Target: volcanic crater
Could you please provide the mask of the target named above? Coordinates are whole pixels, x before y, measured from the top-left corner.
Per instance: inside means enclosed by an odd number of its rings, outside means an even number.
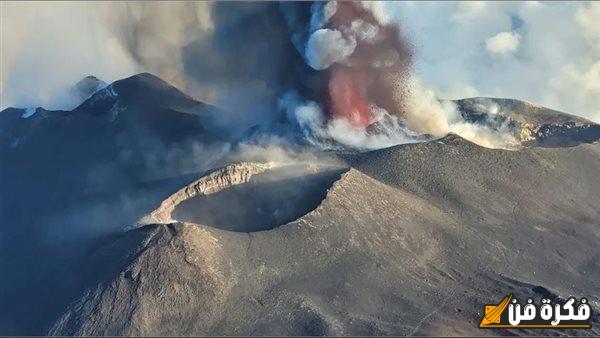
[[[270,164],[245,162],[231,165],[213,172],[188,185],[169,197],[151,214],[142,219],[141,224],[158,223],[184,222],[199,224],[230,231],[246,233],[273,229],[297,219],[315,209],[325,198],[328,191],[348,168],[337,165],[297,164],[280,166]]]

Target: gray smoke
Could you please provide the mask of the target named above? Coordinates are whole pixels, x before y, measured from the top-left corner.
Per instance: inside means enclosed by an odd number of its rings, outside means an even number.
[[[486,146],[501,146],[506,135],[480,130],[457,117],[452,107],[442,107],[436,98],[442,94],[453,97],[449,83],[467,84],[461,93],[483,93],[494,96],[506,93],[499,84],[504,83],[516,88],[516,79],[489,74],[502,64],[503,74],[522,74],[523,67],[559,72],[544,81],[546,71],[533,73],[541,86],[526,84],[517,96],[527,99],[529,94],[558,108],[580,106],[586,108],[589,116],[595,119],[598,60],[590,51],[598,37],[592,23],[599,12],[596,5],[583,4],[569,9],[567,19],[582,30],[571,43],[576,48],[554,49],[583,55],[583,61],[577,56],[554,58],[545,48],[532,48],[542,43],[538,33],[546,26],[542,13],[562,13],[560,6],[532,5],[493,6],[480,3],[446,5],[434,8],[425,4],[393,4],[378,2],[350,3],[314,3],[111,2],[88,4],[69,3],[35,6],[30,3],[1,2],[2,54],[0,78],[1,108],[42,106],[52,109],[70,109],[79,103],[67,90],[83,77],[92,74],[108,82],[144,71],[156,74],[199,100],[216,105],[224,110],[220,122],[240,137],[250,127],[279,136],[300,135],[318,145],[337,143],[354,148],[370,149],[414,140],[413,133],[426,133],[438,136],[453,131]],[[366,103],[348,107],[340,102],[358,95],[342,95],[348,83],[361,83],[351,91],[363,92]],[[466,50],[477,50],[475,44],[482,45],[482,56],[468,65],[458,64],[456,56]],[[447,41],[440,41],[422,36],[430,28],[450,36]],[[435,57],[443,46],[452,47],[453,55],[442,62]],[[470,64],[487,74],[469,83]],[[412,48],[406,36],[417,46],[417,70],[411,70]],[[457,39],[468,42],[470,47],[454,51]],[[528,54],[539,55],[540,64],[529,62]],[[562,45],[561,35],[551,39],[554,45]],[[410,14],[422,8],[427,18]],[[487,79],[498,85],[493,88],[482,82]],[[486,68],[480,65],[485,61],[496,67]],[[504,27],[507,21],[514,22],[513,27]],[[481,34],[471,34],[481,25]],[[553,66],[542,66],[545,59]],[[383,128],[384,133],[372,133]]]

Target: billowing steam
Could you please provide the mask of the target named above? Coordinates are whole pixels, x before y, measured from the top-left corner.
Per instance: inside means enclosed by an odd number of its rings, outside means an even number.
[[[2,4],[2,108],[12,105],[24,107],[42,105],[52,109],[69,109],[78,104],[72,98],[60,99],[67,88],[85,75],[93,74],[108,82],[143,71],[154,73],[199,99],[224,109],[219,121],[240,138],[252,127],[272,136],[302,140],[322,148],[372,149],[441,136],[452,131],[484,146],[505,147],[515,142],[507,131],[489,129],[465,121],[451,104],[441,102],[436,98],[435,91],[422,84],[411,70],[414,54],[401,20],[392,20],[383,3],[376,2],[260,3],[216,3],[196,2],[166,3],[117,2],[84,5],[70,4],[45,5],[33,11],[25,4]],[[27,53],[31,46],[36,51],[33,56]],[[61,36],[65,43],[57,43],[56,36]],[[44,55],[44,63],[37,62],[40,55]]]
[[[304,37],[305,41],[296,44],[308,65],[313,69],[321,73],[326,84],[322,86],[326,94],[316,101],[312,98],[299,98],[297,93],[290,93],[278,102],[286,110],[287,115],[295,118],[311,142],[323,145],[339,144],[360,149],[373,149],[417,140],[412,132],[404,127],[398,119],[403,110],[403,93],[407,92],[406,88],[412,56],[411,48],[401,35],[398,28],[379,21],[369,7],[357,2],[314,3],[311,8],[311,16],[306,32],[296,31],[295,37]]]
[[[493,128],[484,124],[476,124],[465,121],[454,103],[450,101],[441,101],[436,98],[435,91],[422,84],[418,78],[414,77],[410,80],[412,95],[407,95],[405,103],[406,104],[405,117],[406,126],[416,132],[429,134],[437,137],[441,137],[449,133],[454,133],[459,135],[466,139],[485,147],[512,149],[518,147],[519,142],[516,138],[512,130],[506,125],[502,125],[497,128]],[[502,113],[499,106],[492,102],[488,102],[486,109],[491,116]]]
[[[280,100],[280,106],[286,108],[288,116],[293,116],[305,132],[307,139],[316,144],[326,145],[328,139],[342,145],[360,149],[372,149],[422,140],[418,135],[425,134],[440,137],[453,132],[484,146],[493,147],[510,147],[517,143],[509,130],[495,130],[466,122],[451,103],[438,101],[433,90],[425,87],[411,73],[412,49],[398,27],[391,25],[376,3],[342,2],[329,2],[312,4],[309,31],[304,42],[299,49],[309,66],[324,73],[327,83],[327,95],[323,102],[303,101],[294,94],[289,94]]]

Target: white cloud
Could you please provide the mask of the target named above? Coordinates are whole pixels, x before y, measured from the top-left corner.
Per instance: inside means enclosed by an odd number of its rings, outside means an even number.
[[[600,122],[598,94],[589,88],[595,88],[593,67],[600,59],[600,3],[586,2],[547,2],[533,4],[529,2],[489,2],[482,5],[450,2],[438,3],[417,2],[413,3],[392,2],[385,4],[390,20],[400,26],[404,35],[409,36],[415,47],[414,70],[424,83],[449,96],[460,94],[514,98],[528,101]],[[494,49],[498,51],[516,48],[516,53],[512,52],[503,57],[490,53],[485,42],[499,32],[514,32],[520,36],[515,47]],[[457,88],[471,88],[467,91],[456,90]]]
[[[517,32],[511,31],[499,33],[492,37],[486,40],[486,48],[489,52],[493,54],[506,55],[516,52],[519,46],[520,36]]]
[[[583,114],[593,121],[600,122],[600,58],[596,61],[589,64],[579,65],[570,63],[562,67],[557,75],[549,80],[550,90],[549,95],[559,97],[569,98],[571,105],[582,103],[591,109]]]
[[[526,1],[525,3],[525,7],[533,9],[542,7],[544,5],[539,1]]]
[[[589,41],[591,45],[596,47],[600,53],[600,3],[591,3],[587,6],[578,8],[575,15],[576,22],[581,29],[584,35]]]
[[[479,16],[484,10],[487,4],[483,1],[460,1],[457,10],[451,17],[453,19],[459,21],[467,21],[475,18]]]

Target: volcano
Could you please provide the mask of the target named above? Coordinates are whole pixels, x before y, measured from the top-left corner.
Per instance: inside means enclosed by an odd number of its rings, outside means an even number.
[[[114,231],[108,224],[109,218],[119,228],[124,224],[135,222],[139,215],[150,210],[153,204],[167,197],[170,189],[176,188],[204,170],[189,160],[185,166],[178,156],[188,156],[198,141],[206,144],[221,139],[223,134],[213,124],[213,116],[219,112],[216,108],[194,100],[156,76],[144,73],[117,81],[97,91],[72,111],[51,111],[40,107],[25,109],[9,108],[0,112],[0,218],[8,220],[0,231],[0,259],[3,269],[0,296],[0,308],[11,309],[9,315],[3,311],[0,321],[0,332],[16,334],[26,333],[41,334],[40,327],[49,325],[47,314],[53,312],[58,303],[50,300],[34,301],[45,298],[45,289],[54,287],[51,276],[61,269],[66,258],[77,254],[87,245],[80,238]],[[169,161],[177,161],[183,164],[175,168],[165,165]],[[43,282],[34,276],[45,276]],[[29,109],[35,114],[25,114]]]
[[[597,244],[600,197],[599,181],[595,178],[600,162],[599,144],[580,145],[573,148],[531,148],[518,152],[482,148],[452,134],[437,141],[396,147],[355,155],[344,155],[345,166],[338,175],[320,183],[322,193],[300,188],[295,191],[305,198],[320,198],[305,211],[278,223],[262,216],[258,226],[240,226],[240,221],[259,215],[235,211],[241,198],[247,203],[272,204],[271,210],[284,209],[287,199],[271,199],[266,192],[274,188],[259,184],[261,173],[277,176],[277,169],[261,163],[247,163],[214,172],[191,186],[204,197],[184,206],[198,197],[179,195],[191,189],[187,186],[157,209],[155,224],[143,225],[115,237],[76,264],[90,282],[86,290],[55,323],[49,333],[63,335],[348,335],[477,334],[477,319],[484,305],[495,302],[494,294],[512,293],[525,298],[543,289],[552,294],[587,294],[600,288]],[[539,331],[507,330],[514,334],[545,334]],[[165,206],[175,206],[172,213],[164,214]],[[276,185],[295,184],[282,179]],[[308,174],[303,180],[310,182],[314,179]],[[209,200],[222,193],[229,196]],[[230,187],[225,182],[238,182]],[[593,326],[600,322],[596,315]]]
[[[457,135],[370,151],[322,151],[312,148],[309,156],[260,161],[253,158],[237,158],[217,163],[206,149],[241,146],[215,121],[220,109],[195,100],[152,74],[145,73],[114,82],[98,90],[72,111],[9,109],[0,112],[0,216],[5,221],[0,228],[0,258],[3,270],[0,286],[0,334],[109,335],[491,335],[476,328],[485,304],[496,303],[509,292],[519,298],[580,295],[587,297],[594,308],[598,306],[600,241],[600,130],[598,125],[584,119],[517,100],[489,98],[473,98],[455,101],[464,119],[492,128],[509,125],[522,144],[517,150],[483,148]],[[334,103],[358,111],[357,124],[363,126],[372,122],[362,117],[362,102],[353,100]],[[502,333],[521,335],[548,334],[552,332],[507,329]],[[600,335],[600,317],[594,312],[590,334]],[[342,71],[341,90],[361,91],[345,84]],[[501,108],[491,111],[490,103]]]

